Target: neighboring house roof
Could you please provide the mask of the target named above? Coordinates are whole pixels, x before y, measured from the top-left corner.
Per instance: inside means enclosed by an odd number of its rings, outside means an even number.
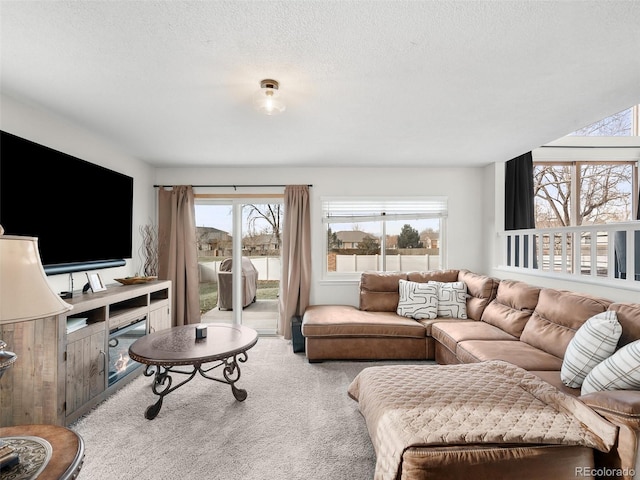
[[[438,232],[426,232],[421,235],[421,238],[439,239],[440,235],[440,233]]]
[[[215,240],[226,240],[231,239],[231,235],[229,233],[213,227],[196,227],[196,232],[198,239],[202,242],[210,241]]]
[[[374,237],[374,235],[362,231],[356,230],[352,230],[350,231],[340,231],[336,232],[336,236],[341,242],[346,243],[357,243],[362,241],[366,237]]]
[[[277,240],[274,234],[260,234],[259,235],[244,237],[242,242],[246,245],[256,246],[265,245],[277,245]]]

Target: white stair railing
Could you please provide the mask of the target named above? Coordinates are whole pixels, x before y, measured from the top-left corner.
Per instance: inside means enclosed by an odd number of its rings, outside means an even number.
[[[505,231],[500,234],[503,238],[503,250],[502,267],[525,273],[543,274],[547,276],[570,277],[597,283],[623,285],[640,291],[640,221],[632,222],[598,225]]]

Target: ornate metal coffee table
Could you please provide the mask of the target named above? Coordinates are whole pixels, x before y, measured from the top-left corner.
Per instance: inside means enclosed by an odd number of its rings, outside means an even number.
[[[152,387],[153,393],[159,396],[157,402],[146,409],[145,418],[154,419],[160,411],[165,396],[191,380],[199,373],[206,378],[230,385],[234,396],[239,401],[244,401],[247,397],[247,391],[235,386],[241,375],[239,364],[247,361],[247,351],[257,343],[258,335],[255,330],[241,325],[212,323],[210,324],[199,324],[207,326],[205,338],[196,338],[196,324],[180,326],[152,333],[138,339],[129,347],[129,355],[131,359],[147,365],[144,374],[148,376],[156,375]],[[186,375],[186,379],[172,386],[173,374]],[[221,368],[221,376],[213,376],[208,374],[217,368]],[[191,369],[178,368],[191,366]]]

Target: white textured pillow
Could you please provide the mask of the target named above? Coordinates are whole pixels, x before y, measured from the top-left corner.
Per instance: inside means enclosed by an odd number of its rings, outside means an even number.
[[[619,322],[615,311],[605,311],[590,318],[579,328],[566,350],[561,369],[561,381],[570,388],[580,388],[585,378],[593,368],[614,353],[619,339],[622,332],[622,328]]]
[[[636,390],[640,389],[640,340],[637,340],[623,347],[599,364],[588,374],[583,383],[581,391],[582,395],[598,391],[613,390]]]
[[[436,285],[431,285],[427,283],[421,283],[408,281],[400,279],[399,282],[399,301],[397,309],[397,314],[401,316],[417,319],[433,319],[437,317],[438,309],[438,289]]]
[[[454,318],[467,319],[466,309],[467,291],[465,282],[444,282],[431,281],[427,282],[438,286],[438,317],[447,318]]]

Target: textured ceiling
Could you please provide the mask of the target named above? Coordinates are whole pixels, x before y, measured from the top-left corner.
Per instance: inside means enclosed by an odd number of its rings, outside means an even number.
[[[49,109],[105,138],[127,154],[159,166],[346,166],[415,165],[465,166],[504,161],[640,101],[640,1],[472,1],[181,1],[0,1],[1,87],[3,94]],[[257,113],[251,102],[262,78],[278,79],[287,109],[282,115],[270,117]]]

